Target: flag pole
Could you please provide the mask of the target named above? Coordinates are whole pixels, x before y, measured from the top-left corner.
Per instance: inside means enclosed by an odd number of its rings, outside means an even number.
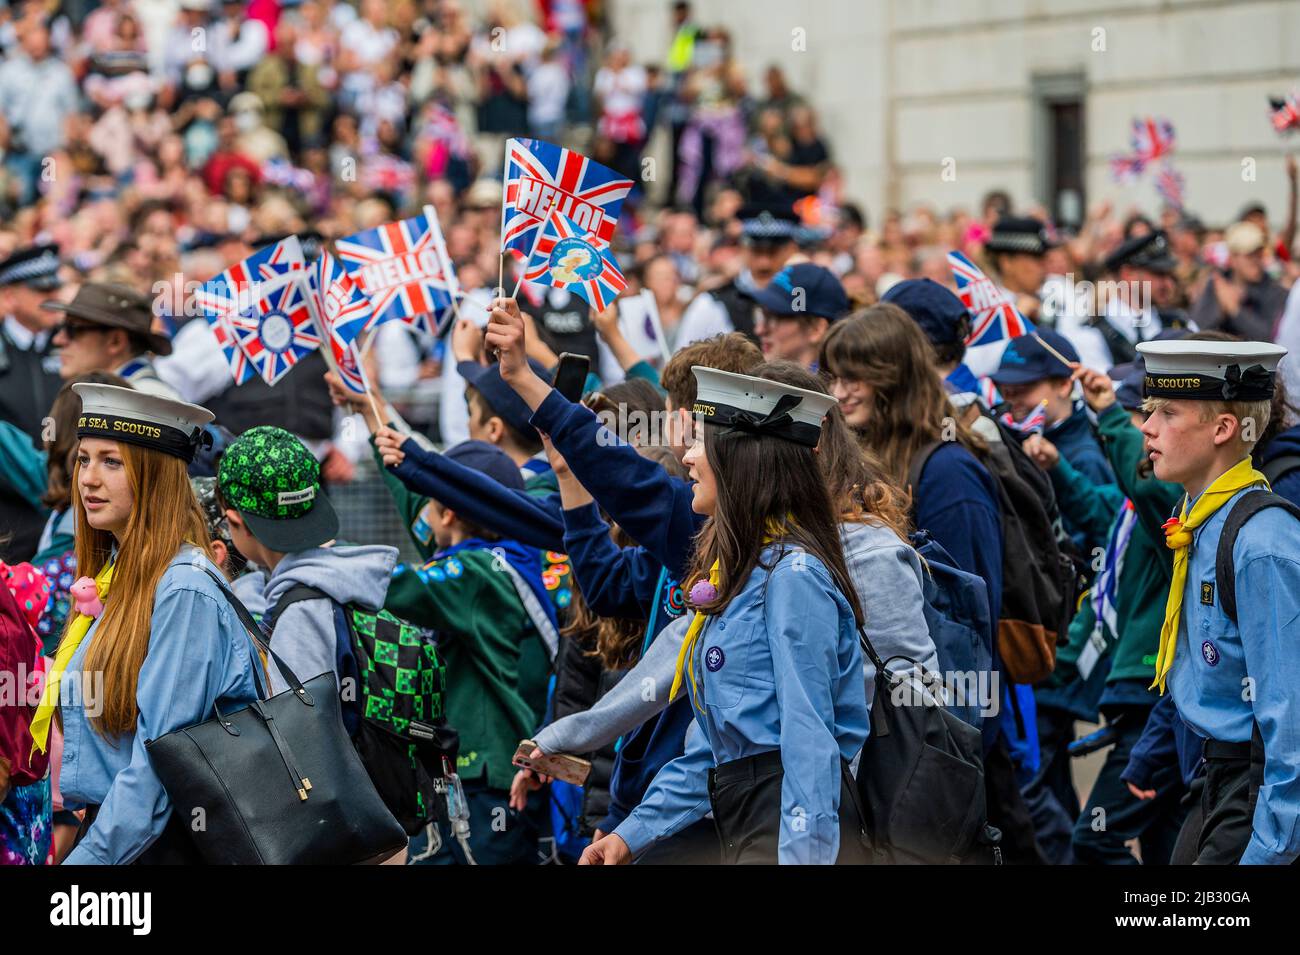
[[[1063,354],[1053,347],[1046,341],[1035,331],[1031,333],[1035,340],[1055,358],[1068,367],[1071,367],[1077,363],[1065,357]]]
[[[516,299],[524,280],[524,273],[527,269],[539,245],[544,230],[557,201],[557,197],[553,194],[545,216],[539,224],[530,252],[518,277],[510,298]]]
[[[504,236],[506,220],[507,188],[510,160],[510,145],[513,140],[508,138],[504,146],[503,155],[502,202],[500,222],[499,261],[498,283],[496,291],[498,296],[504,295],[504,259],[505,253]]]

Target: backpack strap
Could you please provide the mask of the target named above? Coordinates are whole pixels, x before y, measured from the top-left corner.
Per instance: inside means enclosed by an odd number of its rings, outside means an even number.
[[[1281,508],[1300,521],[1300,507],[1271,491],[1260,490],[1245,494],[1233,505],[1220,534],[1216,552],[1215,575],[1221,609],[1233,622],[1237,623],[1237,606],[1235,596],[1235,569],[1233,551],[1236,540],[1244,525],[1259,511],[1269,508]]]
[[[926,443],[919,447],[912,457],[908,472],[908,489],[913,497],[914,503],[916,490],[919,485],[922,473],[930,458],[944,442],[938,439]]]
[[[285,609],[292,604],[306,600],[323,599],[333,600],[325,592],[305,584],[297,583],[280,595],[275,604],[264,616],[264,621],[268,630],[273,631],[276,622]]]
[[[1292,472],[1300,468],[1300,453],[1291,455],[1282,455],[1272,459],[1260,467],[1261,472],[1265,474],[1271,487],[1281,479]]]

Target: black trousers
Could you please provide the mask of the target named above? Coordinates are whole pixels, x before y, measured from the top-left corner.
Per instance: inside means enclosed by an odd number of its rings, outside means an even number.
[[[1204,746],[1205,776],[1201,805],[1202,821],[1197,847],[1196,865],[1229,865],[1238,863],[1251,837],[1255,806],[1263,775],[1262,741],[1257,759],[1252,758],[1253,742],[1229,743],[1208,739]]]
[[[754,756],[725,763],[709,771],[709,794],[721,847],[722,864],[749,865],[777,864],[781,812],[781,789],[783,770],[779,751],[771,751]],[[836,864],[865,864],[867,860],[864,825],[856,785],[847,763],[841,760],[841,788],[839,809],[840,845]]]
[[[984,756],[985,786],[988,822],[1001,832],[1001,852],[1005,865],[1044,865],[1048,863],[1037,841],[1034,824],[1016,778],[1015,768],[1010,756],[1005,739],[999,734],[994,744]]]

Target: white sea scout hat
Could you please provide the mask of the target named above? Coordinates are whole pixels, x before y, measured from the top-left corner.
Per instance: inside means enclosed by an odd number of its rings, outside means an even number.
[[[1165,340],[1139,343],[1136,350],[1145,357],[1144,396],[1182,399],[1232,401],[1253,401],[1270,399],[1273,394],[1273,384],[1278,363],[1287,353],[1287,348],[1266,342]]]
[[[73,390],[82,400],[82,411],[77,424],[77,437],[99,437],[153,449],[190,461],[201,444],[211,441],[211,435],[204,427],[214,419],[213,413],[200,406],[119,386],[88,383],[73,384]]]
[[[728,431],[778,437],[814,448],[819,441],[823,419],[835,401],[832,396],[764,379],[701,366],[692,366],[697,382],[697,396],[692,412],[703,422],[727,427]]]

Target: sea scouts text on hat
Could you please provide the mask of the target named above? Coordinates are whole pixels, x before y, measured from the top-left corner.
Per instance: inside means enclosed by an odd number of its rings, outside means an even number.
[[[1213,342],[1173,340],[1141,343],[1136,347],[1145,358],[1144,396],[1181,399],[1231,401],[1251,401],[1268,400],[1273,396],[1276,367],[1288,350],[1280,346],[1261,342]]]
[[[118,386],[79,383],[72,386],[82,401],[82,411],[77,424],[78,438],[103,438],[149,448],[190,461],[199,447],[211,441],[211,436],[203,427],[214,419],[212,413],[199,406]]]
[[[823,419],[836,399],[826,394],[799,388],[768,380],[694,365],[692,369],[697,381],[697,398],[692,410],[701,422],[724,426],[723,435],[736,433],[773,436],[815,448],[819,440]]]

